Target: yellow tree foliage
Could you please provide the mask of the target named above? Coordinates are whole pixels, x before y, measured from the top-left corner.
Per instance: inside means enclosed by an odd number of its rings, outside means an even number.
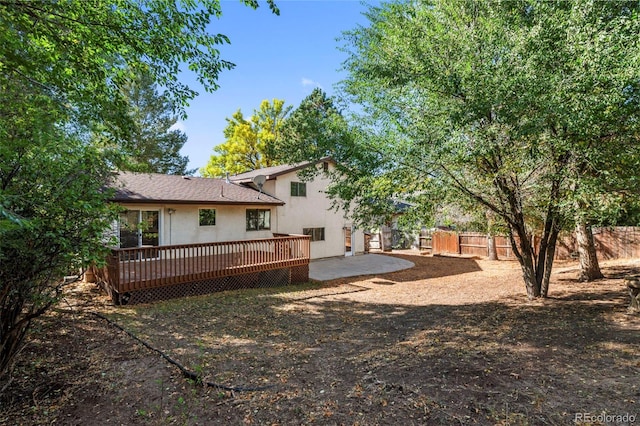
[[[232,175],[266,167],[277,165],[274,155],[274,146],[280,135],[281,127],[291,108],[290,106],[285,107],[283,100],[274,99],[270,103],[267,99],[261,102],[259,109],[255,110],[252,116],[245,118],[240,109],[234,113],[232,117],[227,119],[228,124],[224,131],[225,142],[215,147],[207,165],[200,169],[200,175],[207,177],[222,177],[227,173]]]

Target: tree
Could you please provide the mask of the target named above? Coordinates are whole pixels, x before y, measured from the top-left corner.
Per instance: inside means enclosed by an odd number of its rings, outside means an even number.
[[[208,177],[223,177],[226,173],[235,174],[275,165],[274,148],[276,142],[280,137],[280,130],[285,119],[291,108],[285,107],[283,100],[274,99],[271,103],[267,100],[263,100],[258,110],[254,110],[254,114],[250,118],[245,118],[239,109],[231,118],[227,118],[227,126],[224,131],[226,141],[214,148],[214,152],[207,165],[200,170],[202,175]]]
[[[345,202],[345,211],[351,211],[350,204],[357,204],[359,200],[366,199],[367,209],[362,208],[352,212],[359,216],[356,220],[371,226],[387,224],[395,212],[394,206],[386,191],[391,188],[390,181],[384,182],[380,177],[375,185],[370,176],[363,174],[359,176],[350,175],[350,186],[340,185],[340,179],[350,171],[358,170],[357,164],[362,161],[367,162],[376,161],[374,153],[351,151],[355,144],[347,142],[357,137],[356,129],[351,129],[334,100],[321,89],[315,88],[287,118],[282,128],[282,136],[275,145],[275,154],[278,161],[285,163],[312,162],[329,157],[341,159],[333,172],[312,168],[307,168],[300,172],[302,178],[310,178],[319,173],[324,173],[333,177],[335,184],[327,190],[329,196],[334,197],[334,208],[341,202]]]
[[[592,227],[583,220],[581,220],[576,223],[575,232],[578,249],[580,268],[581,270],[579,278],[580,281],[591,281],[603,278],[604,276],[601,271],[599,266],[592,229]]]
[[[335,148],[341,146],[338,139],[342,137],[346,123],[332,99],[320,88],[315,88],[287,118],[282,128],[282,136],[275,146],[276,157],[287,162],[295,162],[310,161],[330,155]]]
[[[192,175],[196,170],[187,170],[189,158],[180,154],[181,149],[187,141],[187,136],[181,130],[171,128],[176,124],[178,119],[171,104],[165,93],[159,94],[157,87],[150,74],[141,72],[123,85],[124,98],[128,105],[132,126],[128,141],[115,141],[115,146],[121,147],[122,161],[119,165],[119,169],[139,172],[182,175]],[[104,139],[104,143],[109,144],[108,137],[98,135],[97,140]]]
[[[598,261],[592,229],[592,225],[605,226],[617,223],[621,220],[626,224],[626,219],[620,216],[626,215],[625,211],[637,203],[639,198],[637,176],[628,172],[636,170],[639,164],[637,148],[638,144],[637,136],[631,134],[625,146],[618,146],[620,153],[604,153],[607,155],[593,155],[589,158],[584,158],[580,163],[580,178],[573,187],[575,232],[579,258],[581,281],[591,281],[603,278]]]
[[[0,142],[0,370],[1,390],[9,384],[8,373],[31,321],[45,312],[60,296],[63,276],[93,261],[99,262],[106,227],[112,217],[107,201],[108,195],[103,189],[110,176],[111,167],[117,160],[112,150],[98,148],[89,142],[88,133],[97,126],[118,140],[126,141],[134,128],[121,87],[138,71],[149,72],[166,90],[167,97],[180,115],[196,92],[178,81],[178,71],[185,66],[196,72],[205,89],[214,90],[219,72],[234,65],[220,58],[217,46],[228,41],[225,36],[206,32],[209,22],[221,14],[219,1],[177,2],[158,0],[91,1],[71,0],[63,2],[0,0]],[[244,0],[245,4],[255,8],[258,1]],[[268,0],[270,7],[277,13],[274,3]]]
[[[35,88],[61,103],[72,107],[69,111],[76,122],[87,124],[91,121],[108,122],[110,132],[127,132],[129,123],[127,104],[119,88],[139,71],[148,71],[157,83],[164,87],[168,98],[182,115],[189,100],[196,96],[197,92],[179,81],[177,77],[185,67],[196,73],[205,90],[216,90],[219,73],[232,68],[233,64],[220,58],[219,45],[230,42],[223,34],[210,34],[207,29],[212,19],[220,17],[222,13],[219,0],[188,1],[128,0],[119,1],[116,6],[112,1],[102,0],[87,2],[80,0],[56,2],[21,0],[1,0],[0,5],[0,20],[3,30],[0,34],[0,44],[2,48],[2,70],[4,78],[33,84]],[[253,9],[258,7],[258,0],[241,0]],[[273,12],[280,13],[272,0],[266,0]]]
[[[571,187],[589,188],[582,182],[591,175],[583,167],[604,163],[598,159],[614,160],[634,138],[637,129],[638,43],[636,35],[639,24],[636,3],[531,2],[483,3],[462,0],[387,4],[369,9],[370,26],[359,28],[345,35],[349,57],[344,66],[350,74],[342,87],[363,109],[371,138],[361,140],[360,149],[386,153],[367,173],[375,177],[401,168],[417,182],[436,181],[446,189],[488,209],[507,225],[514,252],[520,263],[529,298],[546,297],[558,233],[568,224],[575,205]],[[624,169],[626,176],[637,176],[633,169]],[[631,147],[637,160],[637,145]],[[540,243],[535,248],[533,235]]]
[[[0,373],[9,372],[13,360],[33,319],[45,312],[61,296],[64,275],[73,275],[92,262],[100,262],[104,260],[101,241],[114,211],[105,200],[107,194],[102,190],[110,177],[110,166],[99,151],[59,126],[50,104],[51,100],[26,85],[17,87],[3,83],[0,92],[0,200],[3,214],[0,221]]]

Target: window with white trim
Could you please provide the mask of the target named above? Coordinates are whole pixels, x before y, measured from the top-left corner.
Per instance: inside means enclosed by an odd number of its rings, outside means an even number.
[[[291,196],[295,196],[306,197],[306,183],[304,182],[291,182]]]
[[[119,239],[121,248],[139,247],[147,245],[154,246],[159,246],[159,211],[128,210],[120,213],[119,224]]]

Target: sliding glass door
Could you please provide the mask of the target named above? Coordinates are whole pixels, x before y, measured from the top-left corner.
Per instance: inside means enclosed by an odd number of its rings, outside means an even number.
[[[159,246],[159,211],[128,210],[120,214],[119,232],[120,246],[122,248],[148,246]]]

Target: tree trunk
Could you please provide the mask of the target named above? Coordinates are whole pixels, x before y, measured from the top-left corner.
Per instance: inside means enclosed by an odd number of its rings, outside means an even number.
[[[527,293],[527,298],[530,300],[540,297],[540,287],[537,281],[536,277],[535,268],[533,263],[533,259],[529,256],[526,262],[521,262],[521,267],[523,272],[523,276]]]
[[[485,214],[487,222],[487,228],[488,232],[487,236],[488,256],[488,260],[498,260],[496,245],[495,236],[493,232],[494,216],[493,212],[491,210],[487,209]]]
[[[381,229],[381,239],[380,237],[382,247],[381,247],[384,252],[388,252],[392,251],[392,230],[390,226],[386,225],[384,225]]]
[[[587,224],[585,220],[578,220],[575,231],[578,249],[580,268],[581,269],[579,279],[581,281],[591,281],[604,278],[599,266],[591,226]]]
[[[557,240],[559,230],[555,226],[550,233],[547,246],[546,253],[544,258],[545,266],[543,277],[541,284],[541,297],[546,298],[548,295],[548,291],[551,273],[554,259]]]
[[[546,298],[548,294],[549,283],[554,259],[557,237],[560,232],[553,214],[549,214],[545,223],[545,227],[541,237],[537,253],[536,252],[535,238],[530,238],[526,233],[526,229],[523,220],[519,225],[510,229],[510,237],[512,246],[514,253],[519,261],[522,269],[528,298],[530,300],[540,297]]]
[[[495,236],[491,234],[490,233],[487,237],[488,253],[488,259],[491,260],[498,260],[498,256],[497,253]]]
[[[636,277],[629,277],[624,281],[626,282],[630,297],[630,304],[628,308],[628,313],[640,313],[640,280]]]
[[[540,286],[537,279],[534,251],[528,238],[523,223],[521,227],[511,228],[509,233],[512,249],[520,264],[523,274],[523,278],[525,285],[528,299],[532,300],[540,296]],[[518,238],[514,238],[516,234]]]

